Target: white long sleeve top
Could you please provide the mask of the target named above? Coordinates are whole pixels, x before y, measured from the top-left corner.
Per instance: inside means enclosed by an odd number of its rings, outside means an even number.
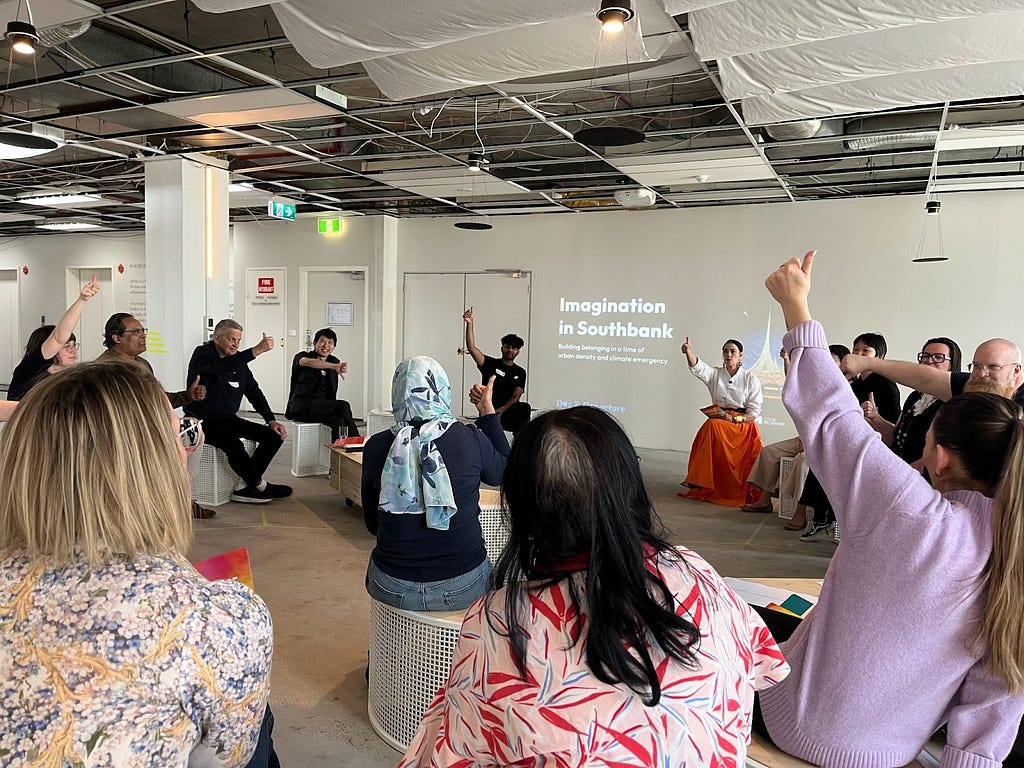
[[[745,409],[745,414],[749,420],[754,420],[759,416],[762,409],[763,400],[761,383],[756,375],[740,366],[735,375],[730,376],[726,367],[712,367],[698,358],[697,364],[689,368],[691,372],[708,387],[713,403],[725,409]]]

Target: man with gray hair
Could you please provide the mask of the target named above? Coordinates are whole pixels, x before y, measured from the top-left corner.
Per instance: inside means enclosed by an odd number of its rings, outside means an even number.
[[[188,366],[188,380],[200,382],[206,389],[205,399],[188,403],[184,408],[186,414],[202,419],[206,442],[224,451],[231,467],[246,485],[232,493],[230,500],[245,503],[264,503],[291,495],[292,489],[288,485],[268,483],[263,476],[287,435],[284,427],[277,420],[265,396],[249,369],[248,364],[257,356],[274,348],[274,339],[264,333],[261,342],[248,349],[239,351],[243,327],[233,320],[225,319],[216,324],[212,340],[194,350]],[[262,425],[240,418],[237,414],[243,394],[267,423]],[[255,441],[258,446],[251,457],[242,444],[243,438]]]

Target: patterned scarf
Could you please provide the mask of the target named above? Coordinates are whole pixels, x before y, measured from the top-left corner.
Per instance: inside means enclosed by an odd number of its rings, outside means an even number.
[[[432,358],[418,355],[401,362],[394,373],[392,388],[392,405],[397,424],[391,429],[396,435],[389,452],[382,475],[382,486],[379,507],[392,514],[425,514],[427,528],[447,531],[451,517],[457,512],[449,474],[434,442],[456,422],[451,412],[451,389],[446,375],[440,364]]]

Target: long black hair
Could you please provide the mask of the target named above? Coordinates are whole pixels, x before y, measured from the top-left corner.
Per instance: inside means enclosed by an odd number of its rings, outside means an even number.
[[[669,588],[644,563],[655,552],[678,558],[674,548],[661,537],[661,524],[654,511],[644,485],[635,449],[616,420],[597,408],[583,406],[543,413],[516,436],[507,463],[501,490],[511,537],[496,565],[493,583],[504,586],[508,634],[519,673],[526,677],[525,651],[529,608],[524,591],[537,591],[566,580],[575,610],[587,614],[586,661],[592,673],[607,684],[626,684],[651,707],[660,701],[661,689],[650,647],[654,646],[688,668],[695,668],[699,629],[686,617],[678,614]],[[584,587],[579,589],[571,574],[585,569]]]

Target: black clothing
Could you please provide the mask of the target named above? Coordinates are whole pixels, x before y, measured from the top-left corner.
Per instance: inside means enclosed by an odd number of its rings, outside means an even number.
[[[858,402],[862,403],[868,400],[870,394],[874,394],[875,405],[878,414],[891,423],[895,423],[899,417],[901,410],[899,389],[895,383],[877,373],[872,373],[866,379],[856,378],[850,383]]]
[[[936,399],[919,413],[915,415],[915,408],[925,395],[918,391],[914,391],[909,395],[894,429],[892,451],[910,465],[922,458],[926,435],[937,412],[944,402]]]
[[[484,364],[477,366],[482,376],[482,384],[486,385],[492,375],[496,378],[493,389],[492,402],[495,408],[500,408],[512,399],[517,388],[522,388],[525,392],[526,370],[515,363],[508,367],[499,359],[484,355]],[[502,428],[515,434],[523,428],[530,420],[530,404],[520,400],[500,414]]]
[[[347,401],[337,399],[339,376],[335,370],[320,369],[299,365],[301,359],[313,359],[319,356],[314,352],[297,352],[292,361],[290,392],[285,414],[287,418],[295,421],[325,424],[331,428],[332,440],[338,439],[341,425],[347,428],[349,436],[358,436],[358,427],[354,420],[350,405]],[[332,363],[341,362],[337,358],[330,354],[325,361]]]
[[[7,399],[11,401],[19,401],[32,387],[46,376],[52,361],[42,358],[41,349],[26,355],[14,369],[8,389]]]
[[[239,409],[243,395],[267,423],[275,420],[275,416],[264,394],[247,366],[255,357],[252,348],[240,351],[232,355],[221,356],[212,341],[197,347],[192,354],[188,367],[187,381],[192,382],[198,375],[206,390],[206,396],[203,400],[190,402],[184,408],[186,414],[204,419],[234,416]]]
[[[221,357],[212,341],[196,347],[189,362],[187,380],[192,383],[198,375],[207,392],[205,399],[184,404],[184,413],[202,419],[206,442],[225,452],[232,470],[250,487],[258,485],[263,480],[263,475],[283,443],[281,437],[268,426],[245,420],[237,416],[243,394],[253,407],[268,423],[275,420],[275,415],[247,365],[256,357],[251,348]],[[252,456],[247,453],[241,441],[242,437],[256,441],[258,445]]]
[[[371,556],[378,568],[395,578],[416,582],[442,581],[465,574],[479,566],[487,556],[480,523],[479,492],[481,482],[491,485],[500,484],[509,449],[495,413],[480,418],[478,427],[457,422],[434,442],[447,468],[458,512],[451,518],[448,531],[427,528],[425,514],[393,514],[379,509],[383,468],[395,436],[390,430],[373,435],[364,445],[361,486],[364,521],[369,532],[376,535],[377,542]]]

